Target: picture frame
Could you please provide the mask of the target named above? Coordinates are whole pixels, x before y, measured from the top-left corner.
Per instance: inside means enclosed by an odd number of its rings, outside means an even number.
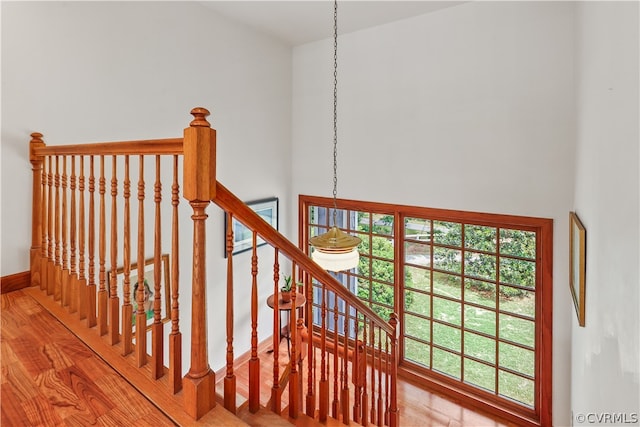
[[[160,259],[161,279],[161,320],[163,324],[170,320],[171,288],[170,284],[169,263],[169,254],[163,254]],[[155,258],[149,258],[144,261],[144,278],[148,285],[149,295],[148,305],[146,310],[147,314],[147,318],[146,329],[150,329],[154,321],[153,313],[155,286],[154,278]],[[132,324],[135,331],[137,304],[135,295],[136,285],[138,281],[138,263],[132,263],[130,267],[130,299],[133,309]],[[119,267],[116,271],[116,282],[117,295],[120,300],[121,305],[124,301],[124,267]],[[110,280],[110,274],[107,274],[107,279]],[[109,284],[108,288],[110,291],[111,287]]]
[[[271,225],[274,229],[278,230],[279,202],[277,196],[268,198],[246,202],[246,204]],[[232,219],[233,240],[233,255],[250,250],[252,247],[252,231],[234,218]],[[224,234],[225,238],[224,245],[224,257],[227,258],[226,235],[228,217],[225,213],[224,220]],[[265,241],[258,237],[257,242],[258,247],[266,244]]]
[[[569,231],[569,253],[570,261],[569,284],[578,320],[579,325],[585,327],[585,296],[586,274],[586,229],[575,212],[570,212]]]

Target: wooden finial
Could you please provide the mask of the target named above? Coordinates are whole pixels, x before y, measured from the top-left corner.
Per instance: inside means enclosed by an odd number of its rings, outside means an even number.
[[[196,107],[191,110],[191,114],[194,116],[194,120],[191,121],[190,126],[193,127],[210,127],[210,123],[205,118],[211,114],[207,109],[200,107]]]
[[[43,140],[42,141],[43,134],[42,134],[38,132],[34,132],[29,135],[33,138],[30,141],[30,148],[29,152],[30,156],[30,161],[33,162],[37,160],[37,156],[35,155],[34,150],[37,147],[41,147],[45,146],[45,144]]]

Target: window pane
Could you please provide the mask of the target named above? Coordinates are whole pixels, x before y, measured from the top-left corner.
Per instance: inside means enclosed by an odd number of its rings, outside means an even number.
[[[426,291],[430,291],[430,278],[431,274],[429,270],[410,266],[405,266],[405,287],[410,288]]]
[[[505,311],[517,314],[528,316],[533,319],[535,315],[535,292],[523,290],[522,289],[510,287],[505,285],[500,285],[500,307],[501,311]]]
[[[483,364],[469,359],[464,359],[464,376],[465,382],[470,383],[495,393],[495,377],[496,373],[495,368]]]
[[[453,249],[438,247],[434,247],[434,268],[441,270],[452,272],[460,274],[461,272],[461,251]]]
[[[412,218],[405,218],[405,238],[409,240],[428,241],[431,239],[431,221],[426,219]]]
[[[328,229],[323,227],[310,227],[309,230],[309,237],[314,237],[322,234],[326,232],[327,232]]]
[[[434,294],[438,294],[452,298],[459,299],[461,298],[461,280],[460,276],[456,276],[438,272],[433,273],[434,277],[433,290]]]
[[[534,376],[534,352],[530,350],[525,349],[505,343],[501,342],[499,344],[499,363],[501,367],[507,368],[517,372],[531,376]]]
[[[426,316],[430,316],[430,296],[426,294],[409,290],[405,290],[405,310],[408,312],[419,314]]]
[[[496,312],[472,306],[465,306],[465,328],[482,332],[488,335],[495,336],[496,330]]]
[[[406,314],[405,317],[405,334],[414,338],[417,338],[426,342],[430,342],[431,338],[430,329],[430,321],[419,317]]]
[[[535,323],[530,320],[526,320],[503,314],[499,314],[499,337],[502,339],[508,340],[516,343],[528,346],[533,348],[534,342]]]
[[[496,251],[496,235],[497,231],[495,227],[491,227],[472,225],[465,225],[465,247],[478,250],[495,253]]]
[[[461,376],[461,356],[442,350],[438,348],[433,348],[433,369],[440,372],[451,376],[459,380]]]
[[[491,308],[495,308],[496,304],[496,287],[495,283],[486,282],[472,279],[465,279],[465,301],[466,301]]]
[[[434,221],[434,225],[433,238],[435,243],[447,245],[452,246],[456,246],[460,247],[462,242],[461,235],[461,231],[462,227],[460,223],[456,223],[439,221]]]
[[[490,280],[496,280],[496,256],[472,252],[465,252],[465,276],[470,276]]]
[[[372,232],[377,234],[390,236],[393,235],[393,228],[394,220],[393,215],[381,214],[373,214],[372,218],[373,222],[373,227]]]
[[[464,332],[464,353],[467,355],[472,356],[490,363],[495,363],[496,357],[495,358],[496,350],[496,343],[494,339],[489,338],[469,332]]]
[[[517,230],[507,229],[500,229],[500,254],[510,255],[532,259],[535,259],[535,251],[536,245],[535,232]]]
[[[422,365],[428,368],[430,367],[430,347],[422,343],[409,338],[404,338],[404,355],[405,359],[409,360]]]
[[[405,262],[412,264],[426,267],[430,266],[431,260],[431,246],[426,244],[411,242],[405,242]]]
[[[535,286],[535,262],[521,260],[501,257],[500,260],[500,282],[527,287],[534,288]]]
[[[309,207],[309,214],[310,224],[328,225],[327,209],[323,207]]]
[[[499,371],[498,385],[499,389],[498,391],[500,395],[510,398],[523,403],[529,406],[533,406],[534,400],[533,398],[534,394],[534,385],[533,381],[512,374],[504,371]]]
[[[433,319],[439,320],[456,325],[461,325],[461,303],[437,297],[433,297]]]
[[[434,344],[459,352],[461,351],[461,336],[460,329],[434,322],[433,325],[433,335],[432,339]]]
[[[362,242],[358,247],[358,250],[360,254],[370,254],[370,236],[369,234],[361,233],[355,233],[356,237],[358,237],[362,240],[363,244]]]

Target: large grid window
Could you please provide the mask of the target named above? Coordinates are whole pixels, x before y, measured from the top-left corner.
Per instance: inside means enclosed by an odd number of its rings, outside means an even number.
[[[455,397],[464,399],[471,395],[486,409],[528,425],[544,425],[551,422],[551,298],[552,220],[545,219],[431,209],[366,202],[339,201],[337,221],[338,228],[362,238],[358,268],[335,275],[340,281],[386,321],[394,310],[400,318],[400,372],[448,388]],[[301,243],[306,249],[309,237],[324,233],[333,223],[333,199],[301,196],[301,218],[304,223]]]
[[[536,296],[536,235],[535,231],[409,217],[404,218],[404,267],[413,277],[412,283],[404,288],[404,298],[413,300],[404,310],[404,359],[436,372],[531,408],[535,406]]]

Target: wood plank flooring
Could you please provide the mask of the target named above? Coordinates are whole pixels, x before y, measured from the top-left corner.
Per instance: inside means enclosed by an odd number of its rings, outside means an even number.
[[[1,336],[0,340],[1,358],[0,364],[1,426],[170,426],[175,425],[119,375],[107,365],[32,298],[21,291],[1,295]]]
[[[399,378],[397,389],[400,414],[400,425],[404,427],[459,427],[463,426],[476,427],[517,427],[517,425],[504,420],[498,419],[491,415],[486,415],[465,407],[437,393],[427,391]],[[264,351],[259,353],[260,363],[260,377],[262,385],[260,392],[260,402],[265,407],[270,398],[270,388],[273,383],[273,353]],[[237,393],[245,398],[248,398],[248,363],[236,367],[235,372],[237,379]],[[284,370],[289,360],[287,351],[286,340],[282,340],[280,344],[278,360],[280,375]],[[288,387],[283,393],[282,397],[283,409],[288,403]],[[307,388],[306,372],[303,376],[303,389],[306,394]],[[330,386],[330,409],[333,393],[333,382]],[[333,378],[331,364],[328,365],[330,370],[328,377]],[[317,372],[320,372],[319,362],[317,357]],[[352,369],[349,365],[349,374]]]
[[[171,426],[176,425],[107,365],[32,298],[21,290],[1,295],[1,315],[0,360],[1,426]],[[468,409],[438,394],[425,391],[401,379],[398,384],[398,394],[401,417],[400,426],[417,427],[446,426],[451,427],[510,427],[514,425]],[[271,384],[273,360],[271,353],[260,352],[262,384]],[[245,365],[236,366],[238,394],[247,396],[246,382],[249,368]],[[288,361],[286,341],[282,341],[279,351],[281,370]],[[266,404],[270,396],[269,387],[262,387],[261,403]],[[284,405],[288,400],[286,392],[283,396]]]

